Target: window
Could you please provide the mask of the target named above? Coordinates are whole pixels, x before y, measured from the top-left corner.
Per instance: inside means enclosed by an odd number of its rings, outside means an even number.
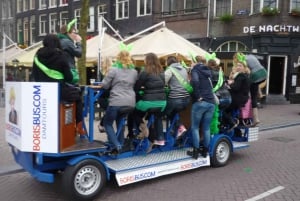
[[[232,14],[232,4],[231,0],[215,0],[215,12],[214,16],[219,17],[220,17],[226,14]]]
[[[290,6],[291,4],[291,10],[294,9],[300,10],[300,0],[291,0]]]
[[[24,0],[23,3],[23,9],[24,11],[28,11],[29,9],[29,0]]]
[[[60,26],[66,25],[68,22],[68,12],[66,11],[64,11],[60,13]]]
[[[78,31],[79,27],[79,21],[81,14],[81,9],[76,9],[74,12],[74,18],[78,19],[77,20],[77,24],[76,22],[75,27]]]
[[[47,19],[46,15],[40,15],[39,18],[39,35],[46,35],[46,25]]]
[[[49,7],[52,8],[57,7],[57,1],[55,0],[49,0]]]
[[[30,8],[31,10],[35,9],[35,0],[30,0]]]
[[[247,46],[242,43],[238,41],[230,41],[226,42],[220,45],[216,50],[216,52],[233,52],[242,51],[246,51],[248,50]]]
[[[277,8],[277,0],[264,0],[263,3],[263,7],[268,7]]]
[[[98,4],[97,9],[98,16],[103,15],[103,16],[108,12],[106,11],[107,7],[106,4],[101,4],[103,5],[99,5]]]
[[[162,3],[162,9],[163,15],[173,15],[177,13],[177,5],[176,7],[177,0],[163,0]]]
[[[51,33],[55,33],[57,32],[56,28],[57,22],[57,15],[56,13],[52,13],[50,14],[49,15],[49,23],[50,21],[49,26],[49,32]]]
[[[12,6],[12,2],[11,1],[7,1],[7,10],[8,14],[7,17],[10,18],[12,17],[12,12],[13,14],[12,10],[13,10]]]
[[[29,41],[29,35],[28,37],[29,31],[29,23],[28,18],[24,18],[23,26],[24,28],[24,46],[25,44],[28,45]]]
[[[2,12],[1,16],[3,20],[4,19],[5,19],[9,17],[9,12],[8,14],[9,10],[8,12],[9,7],[7,6],[9,6],[8,2],[2,2],[1,8],[0,8]]]
[[[94,7],[90,7],[89,10],[89,19],[87,29],[87,31],[91,32],[95,31],[95,20]]]
[[[137,16],[140,16],[151,15],[152,11],[152,0],[137,0]]]
[[[35,42],[35,37],[34,39],[35,33],[35,16],[31,16],[30,19],[30,44],[36,43]]]
[[[199,0],[185,0],[185,6],[184,4],[185,13],[198,12],[196,11],[200,8],[200,4],[204,4],[205,2],[202,1],[202,2]]]
[[[23,10],[22,7],[23,9],[23,4],[22,0],[17,0],[17,13],[19,13],[23,11]]]
[[[116,0],[116,18],[117,20],[121,19],[125,19],[129,17],[129,0]]]
[[[39,9],[46,9],[47,7],[46,0],[39,0]]]
[[[23,44],[23,32],[22,21],[23,20],[19,19],[17,21],[17,32],[18,36],[17,34],[17,40],[19,44]]]
[[[60,6],[63,6],[68,5],[68,0],[60,0]]]
[[[278,8],[278,1],[276,0],[252,0],[252,12],[253,14],[258,13],[260,13],[263,7]]]
[[[252,13],[256,14],[254,13],[260,13],[261,8],[260,3],[261,0],[252,0]]]

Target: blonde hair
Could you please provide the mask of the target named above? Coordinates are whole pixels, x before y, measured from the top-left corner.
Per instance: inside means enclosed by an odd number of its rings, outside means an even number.
[[[133,66],[133,61],[131,57],[129,52],[124,50],[123,50],[119,52],[116,58],[118,62],[119,61],[121,63],[123,68],[129,68]]]

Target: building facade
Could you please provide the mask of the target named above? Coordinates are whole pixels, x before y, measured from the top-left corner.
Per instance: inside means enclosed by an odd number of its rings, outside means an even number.
[[[246,53],[255,53],[268,71],[268,80],[265,91],[266,95],[273,94],[280,95],[293,103],[300,103],[300,74],[299,70],[300,60],[300,29],[299,31],[300,0],[173,0],[90,0],[88,32],[88,37],[98,34],[98,23],[99,15],[103,16],[115,30],[107,29],[109,33],[126,37],[137,33],[159,22],[165,21],[168,28],[206,50],[212,52],[216,52],[227,76],[231,70],[233,54],[237,51],[242,51]],[[74,18],[80,18],[81,0],[4,0],[7,6],[8,2],[16,6],[11,15],[15,16],[13,25],[5,25],[6,29],[10,29],[16,41],[21,45],[28,46],[43,39],[46,34],[59,32],[59,27]],[[6,28],[9,26],[16,26],[13,28]],[[6,8],[2,6],[2,10]]]

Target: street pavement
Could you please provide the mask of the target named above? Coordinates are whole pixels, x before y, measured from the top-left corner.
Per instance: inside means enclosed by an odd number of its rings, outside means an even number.
[[[251,149],[244,150],[243,154],[238,154],[234,155],[232,161],[236,160],[236,163],[232,163],[222,168],[210,171],[204,167],[203,171],[205,174],[198,178],[203,183],[209,183],[212,178],[217,179],[215,189],[219,189],[218,198],[213,200],[245,200],[267,190],[278,188],[271,183],[266,186],[264,182],[271,178],[271,180],[277,183],[284,184],[286,189],[269,197],[268,201],[296,200],[300,197],[299,192],[299,183],[296,166],[300,166],[296,159],[299,152],[292,154],[286,150],[287,143],[278,144],[275,142],[291,139],[296,139],[289,146],[295,151],[299,150],[296,145],[299,138],[298,131],[277,134],[281,137],[272,138],[278,147],[274,147],[274,143],[270,143],[270,137],[266,138],[280,128],[287,128],[293,126],[299,129],[300,121],[300,104],[285,104],[283,105],[264,105],[259,110],[259,114],[261,122],[259,126],[260,131],[266,133],[258,143],[251,144]],[[0,168],[0,184],[3,191],[3,200],[25,200],[27,198],[21,199],[22,192],[26,191],[26,196],[31,200],[64,200],[64,196],[60,195],[61,189],[54,187],[54,193],[49,193],[48,188],[50,185],[31,181],[35,180],[27,173],[12,174],[23,171],[14,161],[10,149],[5,140],[4,124],[5,118],[4,108],[0,108],[0,125],[3,129],[0,132],[0,149],[1,153]],[[201,195],[203,199],[199,199],[197,192],[196,185],[180,185],[176,178],[183,176],[179,174],[178,176],[161,178],[159,182],[153,179],[142,188],[139,183],[131,185],[128,187],[119,188],[113,183],[107,184],[111,187],[103,193],[100,200],[144,200],[144,201],[153,200],[153,192],[157,192],[160,196],[164,185],[170,186],[169,192],[174,192],[173,197],[169,194],[164,197],[157,198],[157,200],[196,200],[212,200],[206,195]],[[221,172],[236,168],[238,172],[244,166],[244,173],[254,171],[251,167],[255,167],[261,170],[261,173],[255,172],[255,176],[247,177],[244,183],[235,183],[239,177],[231,177],[232,181],[225,180],[225,176],[216,177],[223,174]],[[267,161],[270,158],[274,157],[274,152],[278,157],[286,159],[284,164],[273,162],[274,166],[268,167],[263,165],[263,161]],[[185,173],[184,177],[188,182],[189,178],[194,184],[192,180],[196,175],[192,173]],[[243,191],[248,180],[252,185],[248,192]],[[176,194],[178,186],[181,186],[183,194]],[[141,197],[137,197],[136,191],[145,195]],[[173,189],[173,183],[177,183],[177,187]],[[14,192],[13,195],[6,191],[9,187],[11,193]],[[147,194],[152,199],[143,198]],[[264,150],[264,153],[259,152],[260,148]],[[95,128],[99,122],[95,120]],[[246,158],[238,158],[245,154]],[[96,129],[96,135],[101,136]],[[17,188],[20,190],[12,190],[12,188]],[[188,192],[194,192],[194,194],[188,194]],[[129,199],[123,199],[125,195]],[[172,184],[169,183],[172,178]],[[113,193],[117,191],[118,195]],[[250,201],[258,200],[257,198]],[[210,189],[202,189],[205,191]],[[180,197],[174,197],[175,195]]]
[[[300,104],[285,104],[281,105],[262,105],[262,108],[259,109],[259,114],[261,123],[259,125],[259,130],[262,131],[273,129],[280,128],[297,125],[300,125]],[[15,162],[11,153],[10,147],[8,145],[5,140],[5,129],[4,131],[5,123],[4,125],[5,119],[5,108],[0,108],[0,125],[3,129],[0,130],[0,151],[1,155],[0,166],[0,176],[4,174],[11,173],[11,172],[20,171],[20,167]],[[100,121],[95,121],[94,132],[95,130],[95,136],[100,136],[98,132],[97,125]],[[102,133],[101,135],[106,135]]]

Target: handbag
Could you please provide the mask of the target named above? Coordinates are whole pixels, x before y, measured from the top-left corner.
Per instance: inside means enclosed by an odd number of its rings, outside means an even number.
[[[227,86],[225,85],[227,84],[222,84],[224,85],[220,87],[215,93],[218,97],[220,102],[219,107],[221,109],[225,109],[231,104],[232,100],[231,95]]]
[[[253,117],[252,113],[252,109],[251,98],[248,98],[248,100],[245,105],[241,108],[240,109],[240,118],[243,119],[248,119]]]

